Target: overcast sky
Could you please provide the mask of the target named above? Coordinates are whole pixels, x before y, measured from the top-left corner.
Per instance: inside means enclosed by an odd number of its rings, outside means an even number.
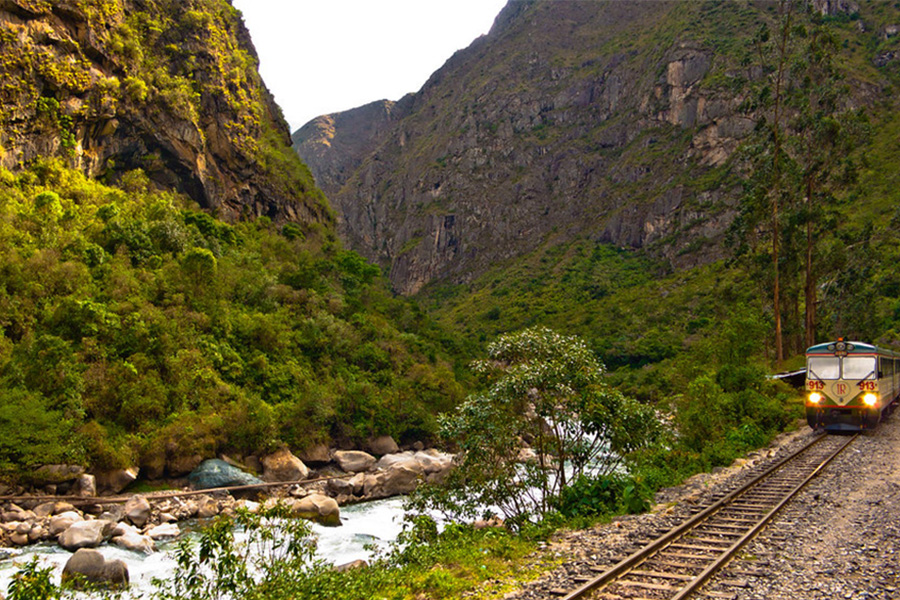
[[[418,91],[425,82],[455,51],[468,46],[477,36],[487,33],[506,0],[232,0],[233,5],[242,12],[260,58],[260,73],[283,110],[292,132],[316,116],[349,109],[380,99],[397,100],[407,93]]]

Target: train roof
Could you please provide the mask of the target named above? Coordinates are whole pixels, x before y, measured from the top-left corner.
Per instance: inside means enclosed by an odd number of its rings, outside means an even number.
[[[875,354],[886,355],[894,357],[900,357],[900,354],[886,348],[876,346],[868,343],[856,341],[844,341],[846,354]],[[836,349],[835,346],[838,342],[833,341],[815,345],[808,348],[806,354],[834,354]]]

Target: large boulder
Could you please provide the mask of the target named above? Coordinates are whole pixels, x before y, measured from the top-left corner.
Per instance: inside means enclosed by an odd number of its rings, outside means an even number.
[[[63,584],[72,586],[76,589],[81,589],[85,587],[102,586],[117,588],[128,587],[129,577],[127,565],[122,560],[113,560],[107,561],[99,551],[88,549],[79,549],[69,559],[64,567],[61,578]]]
[[[94,548],[98,546],[111,536],[116,524],[110,521],[103,520],[99,520],[82,521],[74,523],[62,533],[58,537],[58,541],[61,546],[66,549],[72,551],[83,548]]]
[[[371,453],[377,456],[383,456],[389,454],[396,453],[400,450],[394,439],[388,435],[384,435],[370,440],[368,446]]]
[[[390,454],[381,457],[375,464],[375,468],[381,470],[386,469],[394,465],[400,464],[404,464],[411,468],[421,468],[414,453],[410,451],[405,452]]]
[[[380,498],[411,493],[416,488],[419,482],[424,476],[424,470],[418,462],[395,464],[367,478],[364,487],[365,496],[371,498]]]
[[[263,480],[269,482],[282,482],[299,481],[307,478],[309,474],[309,470],[304,463],[287,449],[284,448],[263,458],[261,462],[263,467]]]
[[[298,453],[298,457],[307,465],[319,466],[323,466],[331,461],[331,454],[329,448],[323,444],[317,444]]]
[[[73,481],[85,473],[85,468],[81,466],[77,465],[53,464],[55,465],[45,465],[40,467],[35,471],[34,478],[37,481],[43,483],[62,483],[68,481]]]
[[[361,451],[354,451],[336,451],[334,454],[334,459],[338,464],[341,469],[347,472],[355,473],[369,470],[376,462],[375,457],[368,453]]]
[[[383,485],[384,492],[388,496],[407,494],[415,490],[424,473],[424,469],[417,465],[413,465],[402,464],[390,467],[386,472],[386,476]]]
[[[80,514],[74,511],[68,511],[55,515],[50,519],[49,528],[49,532],[51,536],[57,536],[73,525],[74,523],[83,521],[84,517]]]
[[[138,527],[142,527],[149,521],[151,508],[148,500],[143,497],[135,495],[128,500],[125,505],[125,515],[129,521]]]
[[[432,449],[429,450],[416,452],[414,455],[415,459],[422,465],[426,474],[430,474],[447,471],[452,467],[454,455],[445,453]]]
[[[262,480],[220,459],[209,459],[204,461],[195,469],[191,472],[188,478],[192,488],[198,490],[225,487],[261,484]]]
[[[75,483],[72,491],[79,496],[88,498],[97,496],[96,476],[89,474],[83,474],[75,480]]]
[[[117,494],[122,491],[129,485],[138,479],[139,467],[130,467],[123,469],[118,469],[95,473],[95,478],[97,489],[101,494]]]
[[[303,498],[292,501],[291,506],[291,512],[296,516],[316,521],[327,526],[338,526],[341,524],[340,519],[340,510],[336,501],[331,497],[320,494],[311,494]]]

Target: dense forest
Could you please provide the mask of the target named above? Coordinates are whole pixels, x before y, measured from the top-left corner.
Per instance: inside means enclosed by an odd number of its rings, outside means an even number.
[[[208,457],[224,451],[239,456],[269,451],[284,443],[298,450],[316,443],[358,444],[377,434],[391,434],[404,441],[433,439],[436,413],[449,408],[463,395],[452,364],[456,344],[411,303],[391,297],[376,267],[340,247],[326,227],[286,224],[278,228],[266,217],[230,225],[212,218],[175,193],[152,190],[144,173],[132,172],[116,188],[97,183],[55,161],[41,161],[16,175],[3,170],[0,185],[0,300],[3,334],[0,338],[2,468],[5,473],[57,462],[74,462],[104,469],[140,464],[148,476],[179,475],[191,469],[191,456]]]

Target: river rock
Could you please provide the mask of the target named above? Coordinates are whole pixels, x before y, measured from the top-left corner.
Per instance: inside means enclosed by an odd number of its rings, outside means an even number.
[[[198,490],[245,485],[253,485],[263,483],[260,479],[220,459],[209,459],[204,461],[195,469],[191,472],[188,478],[192,488]]]
[[[357,496],[363,495],[367,474],[362,472],[356,474],[348,480],[351,485],[352,487],[352,493]]]
[[[73,491],[76,495],[83,497],[93,497],[97,495],[97,489],[95,476],[90,474],[84,474],[76,479]]]
[[[454,455],[448,453],[444,453],[434,449],[416,452],[414,455],[416,460],[422,465],[426,474],[431,474],[449,470],[452,467]]]
[[[128,500],[125,505],[125,515],[129,521],[138,527],[142,527],[149,521],[151,508],[147,499],[143,497],[135,495]]]
[[[204,495],[196,498],[197,506],[196,517],[203,519],[208,519],[217,516],[220,511],[218,503],[215,499],[209,496]]]
[[[316,467],[323,466],[331,461],[331,454],[329,448],[323,444],[317,444],[298,453],[298,457],[306,464],[316,466]]]
[[[118,503],[104,506],[102,511],[98,518],[110,520],[116,522],[122,521],[125,517],[125,505]]]
[[[138,552],[148,555],[152,554],[156,549],[154,539],[148,535],[144,535],[135,529],[128,529],[121,534],[113,536],[110,541],[113,544],[127,550]]]
[[[34,514],[40,518],[45,518],[51,516],[55,511],[56,502],[45,502],[36,506],[32,509]]]
[[[98,491],[104,494],[117,494],[123,490],[138,478],[139,471],[139,467],[130,467],[123,469],[118,469],[96,473],[95,478]]]
[[[341,478],[337,478],[331,479],[327,482],[327,488],[329,492],[336,496],[341,495],[352,495],[354,492],[354,487],[349,479]]]
[[[85,583],[96,585],[116,587],[127,587],[129,580],[127,564],[120,560],[113,560],[107,561],[99,551],[87,549],[78,549],[67,562],[63,570],[61,578],[64,584],[70,585],[76,589],[82,589]]]
[[[332,498],[321,494],[313,493],[301,499],[293,500],[291,504],[291,512],[296,516],[316,521],[324,525],[331,526],[337,526],[341,524],[340,519],[340,510],[336,501]]]
[[[355,569],[368,567],[368,562],[363,559],[358,559],[353,561],[339,565],[335,566],[334,570],[338,572],[344,572],[349,571]]]
[[[180,530],[177,524],[173,523],[167,523],[153,527],[146,532],[147,536],[154,540],[158,540],[172,538],[176,537],[180,534]]]
[[[52,536],[56,536],[60,534],[76,523],[84,520],[83,516],[74,511],[68,511],[55,515],[50,519],[49,528],[49,534]]]
[[[56,465],[45,465],[38,468],[35,472],[35,480],[49,484],[56,484],[68,481],[73,481],[85,473],[85,468],[78,465],[54,464]]]
[[[14,545],[19,546],[24,546],[29,544],[29,539],[27,534],[15,532],[10,535],[10,540]]]
[[[416,488],[424,473],[423,468],[417,462],[409,463],[395,464],[382,471],[375,474],[371,479],[367,478],[364,488],[364,495],[371,498],[381,498],[410,493]]]
[[[398,464],[403,464],[413,469],[420,469],[424,471],[424,467],[420,464],[413,452],[409,451],[399,453],[389,454],[381,457],[375,464],[375,469],[379,470],[383,470]]]
[[[354,451],[336,451],[334,454],[334,459],[343,471],[355,473],[369,470],[376,462],[375,457],[368,453],[361,451]]]
[[[75,506],[68,502],[63,501],[59,501],[54,503],[53,512],[54,515],[59,514],[70,511],[77,512],[78,510]]]
[[[400,450],[394,439],[388,435],[384,435],[370,440],[368,444],[369,451],[374,455],[381,456],[399,452]]]
[[[286,448],[282,448],[274,453],[266,456],[262,459],[263,475],[263,480],[269,482],[285,482],[302,480],[307,478],[309,474],[309,470],[303,462],[295,456]]]
[[[76,522],[58,536],[58,542],[64,548],[71,551],[83,548],[94,548],[98,546],[111,535],[115,527],[115,523],[109,521],[99,520],[84,521]]]
[[[0,522],[6,523],[20,520],[20,516],[21,508],[17,511],[9,510],[3,512],[0,516]]]
[[[34,543],[48,536],[47,531],[42,525],[35,524],[31,528],[27,535],[30,543]]]

